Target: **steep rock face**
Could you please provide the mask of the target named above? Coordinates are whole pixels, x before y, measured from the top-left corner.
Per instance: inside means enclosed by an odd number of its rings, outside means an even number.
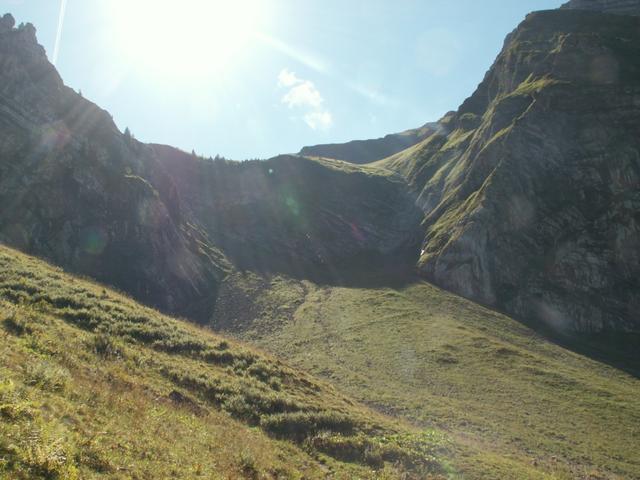
[[[327,144],[305,147],[300,151],[301,155],[338,159],[357,164],[364,164],[379,160],[395,154],[412,146],[440,131],[442,127],[438,122],[426,123],[421,127],[394,134],[390,134],[378,139],[356,140],[340,144]]]
[[[532,13],[508,38],[501,54],[474,94],[459,108],[448,134],[433,136],[409,151],[384,161],[385,165],[403,173],[419,193],[418,204],[425,210],[427,232],[418,268],[428,278],[445,287],[477,301],[496,306],[523,317],[534,318],[553,327],[592,331],[605,329],[640,330],[640,146],[640,18],[570,10]]]
[[[55,69],[47,60],[44,49],[37,43],[33,26],[13,29],[13,19],[6,14],[0,22],[0,205],[0,240],[29,252],[44,256],[64,267],[114,285],[140,299],[166,311],[198,317],[210,309],[217,284],[224,274],[225,262],[208,244],[206,238],[186,221],[180,210],[180,202],[172,182],[160,169],[151,149],[120,133],[108,114],[64,85]]]
[[[628,15],[640,15],[640,0],[572,0],[561,6],[564,9],[570,9],[591,10],[606,13]]]

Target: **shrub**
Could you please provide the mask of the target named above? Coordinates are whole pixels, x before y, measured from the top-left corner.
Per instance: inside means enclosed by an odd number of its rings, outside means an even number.
[[[242,451],[239,456],[238,460],[238,464],[241,470],[245,477],[251,479],[257,479],[259,474],[255,459],[250,453],[246,451]]]
[[[282,388],[282,383],[279,377],[271,377],[269,380],[268,384],[271,389],[276,391],[280,391]]]
[[[437,460],[436,453],[441,444],[441,439],[432,432],[425,432],[418,434],[394,434],[382,437],[368,436],[360,434],[353,436],[336,435],[329,432],[322,432],[306,440],[306,446],[342,461],[356,462],[378,468],[382,467],[385,462],[403,467],[412,471],[433,472],[438,472],[441,468]]]
[[[152,343],[152,347],[156,350],[168,353],[193,355],[201,352],[206,348],[206,344],[200,341],[194,339],[168,338],[169,339],[158,340]]]
[[[207,352],[202,355],[203,359],[207,362],[216,365],[227,365],[232,364],[235,358],[233,354],[229,351],[208,350]]]
[[[116,471],[116,468],[108,457],[108,456],[99,451],[93,446],[91,441],[85,441],[77,451],[74,460],[76,464],[81,464],[88,467],[96,472],[104,474],[107,473],[112,473]]]
[[[306,440],[306,445],[314,450],[322,452],[336,459],[343,461],[367,464],[373,467],[378,468],[382,466],[384,462],[379,446],[369,440],[361,435],[350,437],[332,434],[331,432],[322,432]]]
[[[23,417],[29,417],[32,415],[31,404],[22,397],[16,389],[12,380],[6,380],[0,383],[0,416],[10,420],[14,420]]]
[[[258,414],[266,414],[289,413],[296,412],[305,409],[304,405],[299,404],[297,401],[289,397],[261,388],[256,388],[251,385],[243,384],[239,392]]]
[[[60,314],[65,320],[74,324],[81,328],[89,330],[93,330],[99,324],[95,317],[92,311],[85,309],[75,309],[67,307],[61,310]]]
[[[438,450],[442,447],[444,440],[440,435],[433,431],[426,431],[415,434],[395,434],[376,438],[381,447],[381,452],[385,461],[401,463],[407,468],[414,469],[424,469],[432,471],[438,470],[440,467],[437,457]]]
[[[23,441],[19,454],[32,471],[39,476],[49,479],[74,480],[78,478],[78,474],[77,469],[73,463],[69,448],[61,437],[55,438],[48,430],[34,429],[30,433]]]
[[[329,411],[321,411],[319,412],[297,412],[276,414],[265,416],[262,418],[260,423],[263,429],[276,435],[300,440],[322,431],[326,431],[338,433],[348,434],[352,433],[355,427],[354,420],[337,412]]]
[[[247,373],[253,377],[264,383],[269,383],[271,377],[275,374],[274,369],[262,361],[260,361],[255,363],[248,368]]]
[[[126,330],[126,334],[133,339],[138,341],[144,344],[150,344],[157,341],[161,341],[166,340],[166,333],[161,331],[157,329],[152,326],[145,324],[133,324],[128,326]]]
[[[105,333],[101,333],[94,336],[90,346],[95,354],[104,359],[120,359],[124,358],[124,348],[111,336]]]
[[[254,407],[241,395],[232,395],[223,402],[223,408],[235,417],[252,423],[258,423],[259,417]]]
[[[48,361],[43,360],[35,364],[31,364],[27,365],[25,375],[25,383],[29,385],[36,386],[44,390],[48,390],[54,392],[63,392],[67,387],[71,377],[69,371],[62,367],[54,364]]]
[[[15,335],[19,336],[32,333],[32,329],[27,320],[20,314],[16,310],[12,310],[2,321],[4,328],[11,333]]]

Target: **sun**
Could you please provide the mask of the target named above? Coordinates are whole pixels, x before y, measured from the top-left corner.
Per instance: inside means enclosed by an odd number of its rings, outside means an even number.
[[[114,0],[109,3],[109,11],[115,34],[113,42],[122,59],[141,72],[162,77],[207,76],[220,72],[226,68],[251,46],[261,25],[265,19],[264,0],[186,0],[174,1],[150,0]]]

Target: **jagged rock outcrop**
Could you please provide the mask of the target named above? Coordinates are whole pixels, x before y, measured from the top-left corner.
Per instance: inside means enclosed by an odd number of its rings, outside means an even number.
[[[16,28],[12,17],[5,15],[0,23],[0,206],[0,240],[29,252],[43,256],[61,266],[116,286],[139,299],[169,312],[201,318],[210,310],[217,286],[224,274],[226,263],[200,231],[181,214],[179,200],[171,181],[158,164],[151,149],[121,134],[109,114],[64,85],[56,70],[47,60],[45,51],[37,42],[33,25]]]
[[[329,158],[341,160],[356,164],[364,164],[383,159],[406,149],[441,131],[441,125],[437,122],[426,123],[422,127],[394,134],[390,134],[378,139],[356,140],[339,144],[325,144],[305,147],[301,149],[300,155]]]
[[[450,133],[433,136],[411,150],[383,162],[405,175],[419,193],[418,202],[427,215],[424,225],[427,231],[419,264],[422,274],[440,285],[485,304],[496,306],[521,317],[534,318],[553,327],[591,332],[605,329],[640,330],[640,279],[640,18],[566,9],[531,14],[510,36],[486,78],[451,120]]]
[[[561,6],[564,9],[570,9],[591,10],[606,13],[628,15],[640,15],[640,0],[572,0]]]

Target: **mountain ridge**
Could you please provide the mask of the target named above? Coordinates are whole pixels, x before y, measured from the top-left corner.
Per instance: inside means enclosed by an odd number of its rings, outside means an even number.
[[[604,13],[610,13],[624,15],[640,15],[640,2],[637,0],[571,0],[563,5],[559,8],[566,9],[592,10]]]
[[[370,163],[385,158],[408,148],[443,130],[443,121],[427,123],[419,128],[407,130],[396,134],[389,134],[377,139],[361,140],[355,140],[344,143],[324,144],[304,147],[300,150],[299,155],[315,157],[323,157],[346,161],[351,163],[360,164]]]

